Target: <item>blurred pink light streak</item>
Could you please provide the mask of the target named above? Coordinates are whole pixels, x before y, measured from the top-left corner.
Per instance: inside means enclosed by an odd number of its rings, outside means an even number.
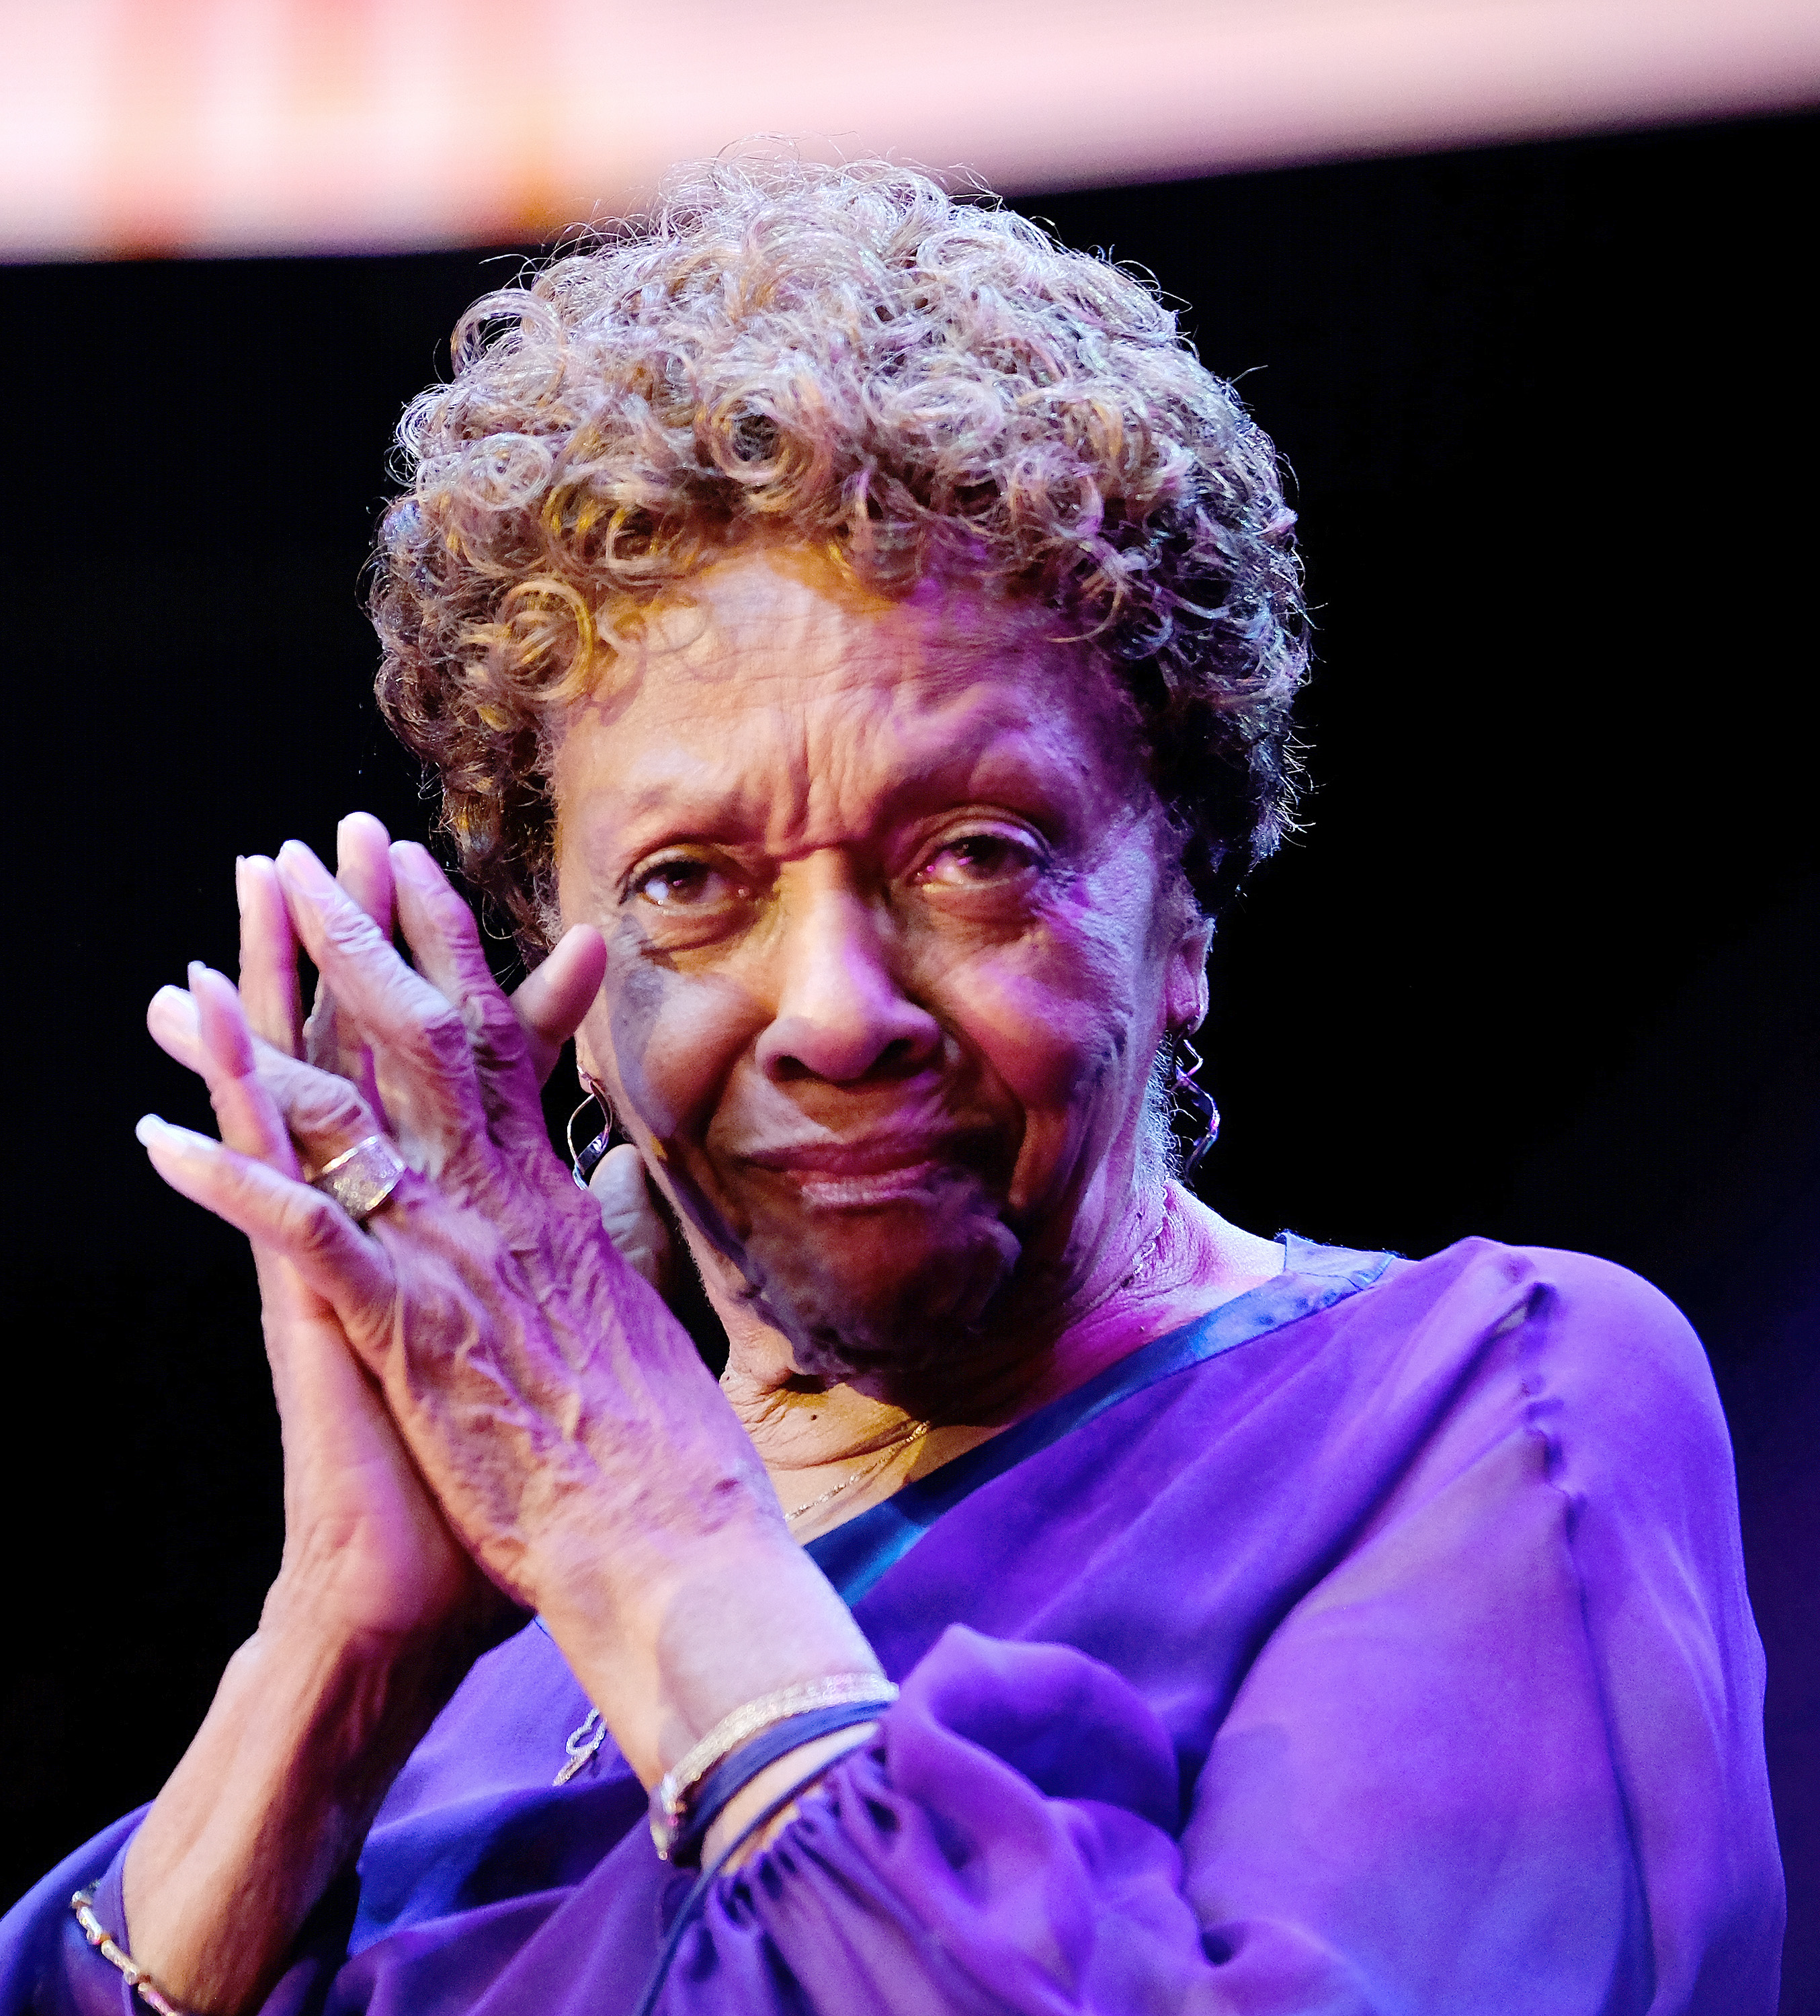
[[[675,160],[714,153],[752,131],[787,133],[818,154],[881,150],[939,167],[965,165],[1006,190],[1033,190],[1555,134],[1801,106],[1820,99],[1820,0],[1130,0],[1115,8],[1068,0],[924,0],[913,13],[810,0],[676,0],[632,5],[603,0],[0,0],[0,257],[355,249],[524,240],[636,204]]]

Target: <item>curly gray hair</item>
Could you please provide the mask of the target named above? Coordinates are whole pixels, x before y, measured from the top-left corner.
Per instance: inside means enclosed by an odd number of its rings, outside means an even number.
[[[521,286],[483,297],[456,327],[452,378],[413,402],[398,433],[407,487],[382,520],[371,608],[384,650],[377,690],[393,729],[435,772],[462,869],[503,911],[532,956],[549,942],[554,817],[546,769],[561,715],[600,675],[611,615],[653,600],[745,538],[781,537],[822,548],[870,587],[901,594],[935,566],[1053,607],[1069,634],[1090,635],[1136,703],[1153,785],[1180,835],[1188,884],[1209,916],[1285,833],[1293,796],[1288,712],[1308,657],[1299,562],[1274,448],[1226,383],[1202,367],[1151,290],[1104,260],[1065,250],[1019,215],[891,164],[735,160],[683,172],[649,216],[555,258]]]

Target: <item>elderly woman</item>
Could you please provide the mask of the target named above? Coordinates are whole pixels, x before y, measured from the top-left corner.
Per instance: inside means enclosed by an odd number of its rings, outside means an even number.
[[[1269,445],[1137,283],[908,172],[721,167],[682,185],[655,219],[479,304],[401,434],[413,479],[384,522],[377,601],[388,717],[436,770],[461,868],[509,920],[535,970],[512,1002],[493,983],[470,913],[423,849],[345,822],[337,880],[299,844],[242,862],[240,982],[200,967],[153,1006],[157,1039],[207,1080],[220,1143],[149,1119],[141,1133],[160,1173],[251,1238],[285,1441],[287,1544],[260,1623],[162,1794],[56,1870],[9,1922],[9,2009],[411,2012],[724,2011],[1770,2011],[1782,1906],[1727,1440],[1700,1349],[1671,1307],[1609,1265],[1471,1241],[1420,1263],[1238,1231],[1173,1181],[1173,1127],[1218,908],[1285,828],[1287,712],[1305,661],[1291,528]],[[582,1071],[626,1135],[584,1195],[548,1148],[538,1087],[571,1031]],[[680,1231],[730,1342],[719,1386],[655,1287],[664,1233],[646,1181]],[[323,981],[308,1027],[297,1013],[297,945]]]

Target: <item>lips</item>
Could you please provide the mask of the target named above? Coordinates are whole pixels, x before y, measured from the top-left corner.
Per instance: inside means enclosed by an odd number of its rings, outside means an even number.
[[[879,1135],[832,1142],[825,1137],[772,1144],[741,1157],[748,1164],[786,1179],[808,1204],[825,1208],[867,1208],[925,1194],[932,1179],[975,1161],[964,1136],[921,1133]]]
[[[869,1136],[847,1141],[831,1141],[824,1137],[799,1142],[787,1142],[747,1152],[744,1158],[758,1166],[783,1173],[835,1175],[870,1175],[951,1157],[953,1139],[922,1135],[893,1134]]]

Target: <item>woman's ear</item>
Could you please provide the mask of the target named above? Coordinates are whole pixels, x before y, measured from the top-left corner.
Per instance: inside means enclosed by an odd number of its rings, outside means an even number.
[[[611,1103],[614,1121],[622,1138],[629,1138],[623,1096],[611,1065],[607,1016],[597,1002],[574,1032],[575,1057],[578,1073],[583,1082],[598,1088]]]
[[[1165,1010],[1166,1026],[1173,1031],[1191,1032],[1205,1020],[1210,1003],[1207,970],[1214,929],[1213,921],[1196,914],[1186,920],[1171,951],[1165,977]]]

